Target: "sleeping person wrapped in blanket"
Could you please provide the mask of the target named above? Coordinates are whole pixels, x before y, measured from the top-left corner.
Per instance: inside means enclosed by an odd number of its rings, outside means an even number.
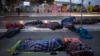
[[[16,49],[16,50],[25,51],[39,52],[51,52],[51,53],[55,51],[55,52],[58,51],[63,51],[70,55],[71,56],[94,56],[92,49],[91,51],[91,47],[87,46],[89,45],[86,45],[83,43],[77,38],[64,38],[63,40],[59,39],[55,39],[45,40],[36,40],[28,39],[21,42]]]
[[[55,51],[56,49],[61,47],[62,45],[61,46],[62,42],[61,44],[62,41],[59,39],[45,40],[33,40],[30,39],[22,41],[18,47],[17,46],[17,50],[31,51],[38,52],[46,52]]]

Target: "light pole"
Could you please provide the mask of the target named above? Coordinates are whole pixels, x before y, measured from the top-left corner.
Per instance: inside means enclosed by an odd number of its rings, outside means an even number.
[[[20,0],[16,0],[18,1],[18,9],[17,10],[19,11],[17,11],[19,18],[20,16],[20,11],[21,13],[20,8]]]
[[[70,0],[70,17],[71,15],[72,7],[71,9],[72,5],[72,0]]]
[[[82,9],[84,0],[82,0],[81,3],[81,10],[80,8],[81,12],[81,29],[83,27],[82,23],[83,15]]]

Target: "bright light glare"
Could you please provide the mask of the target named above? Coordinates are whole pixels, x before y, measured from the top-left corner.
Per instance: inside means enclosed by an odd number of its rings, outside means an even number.
[[[48,20],[43,20],[44,23],[48,23]]]
[[[22,20],[19,21],[20,24],[24,24],[24,21]]]
[[[26,6],[30,6],[30,2],[25,2],[27,1],[23,2],[23,5]]]

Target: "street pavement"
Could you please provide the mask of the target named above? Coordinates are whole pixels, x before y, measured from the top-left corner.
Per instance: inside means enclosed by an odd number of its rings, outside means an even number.
[[[10,22],[14,23],[15,22],[21,23],[25,24],[25,23],[34,21],[36,20],[9,20],[7,21],[1,21],[0,26],[0,32],[4,32],[8,29],[5,29],[4,25],[5,27],[5,23]],[[48,31],[51,32],[51,30],[47,28],[37,28],[33,26],[25,26],[25,29],[22,29],[22,32],[36,32],[38,31],[44,32],[46,31],[45,30]],[[82,25],[84,28],[89,30],[90,31],[100,31],[100,24],[98,23],[96,24],[92,24],[88,25],[90,24],[86,25]],[[41,21],[53,22],[57,22],[61,24],[61,19],[59,20],[53,19],[55,20],[50,20],[46,19],[48,20],[43,20]],[[77,28],[82,26],[80,24],[76,24],[75,27]],[[65,31],[69,29],[67,29],[63,28],[65,29],[57,30],[60,31]],[[42,31],[40,30],[44,30]],[[58,16],[58,18],[59,18],[59,17]]]
[[[8,48],[11,48],[11,46],[13,46],[18,40],[24,40],[25,39],[31,38],[35,40],[37,40],[37,39],[39,40],[39,39],[53,39],[53,38],[64,38],[64,37],[77,37],[77,35],[74,33],[69,32],[69,33],[64,33],[64,32],[54,32],[52,31],[52,32],[27,32],[26,34],[25,32],[21,33],[14,37],[9,39],[3,39],[3,40],[0,40],[0,44],[2,44],[0,45],[0,52],[2,52],[0,53],[1,55],[0,56],[2,55],[2,56],[8,56],[10,54],[6,53],[6,51]],[[22,54],[18,56],[28,56],[29,55],[29,56],[44,56],[44,55],[47,56],[48,55],[48,56],[52,56],[48,54],[42,54],[42,55],[41,54],[38,54],[36,55],[36,54]],[[66,54],[63,54],[64,52],[61,52],[62,53],[56,56],[60,56],[63,55],[66,56]],[[7,54],[7,55],[4,55]],[[71,34],[70,33],[71,33]]]
[[[64,12],[60,12],[56,13],[20,13],[20,16],[27,16],[31,17],[35,16],[33,17],[46,16],[71,16],[69,15],[76,16],[81,16],[81,12],[70,12],[72,13],[68,12],[66,13]],[[83,11],[83,16],[100,16],[100,13],[90,12],[92,13],[84,12]],[[1,14],[0,15],[1,16],[18,16],[18,13],[3,13]]]
[[[12,47],[18,40],[22,40],[26,39],[31,38],[35,40],[40,39],[48,39],[57,38],[61,38],[61,39],[65,37],[79,37],[78,34],[70,31],[66,31],[66,29],[64,30],[59,30],[53,31],[49,29],[48,31],[48,29],[44,30],[43,29],[41,30],[38,29],[38,31],[31,31],[30,33],[29,29],[26,33],[25,31],[20,33],[20,34],[17,35],[13,37],[8,39],[6,38],[2,40],[0,40],[0,56],[12,56],[10,54],[6,52],[7,49]],[[21,21],[25,20],[24,21],[39,20],[37,19],[44,20],[60,20],[66,17],[67,16],[43,16],[39,17],[11,17],[7,18],[9,17],[5,18],[0,18],[0,30],[4,29],[4,24],[2,23],[11,22],[17,22],[23,20]],[[99,38],[100,34],[100,31],[99,30],[95,31],[96,30],[93,31],[89,31],[90,33],[94,38],[90,40],[88,39],[81,39],[81,41],[85,43],[86,44],[87,44],[92,47],[92,48],[94,52],[95,56],[100,56],[100,49],[99,51],[100,47],[100,42],[99,44],[100,40],[100,36]],[[52,56],[52,55],[46,54],[21,54],[18,56]],[[96,29],[96,28],[100,29],[99,26],[100,28],[100,24],[95,24],[93,25],[84,25],[84,27],[89,28],[91,28]],[[65,54],[67,53],[61,52],[57,55],[53,55],[53,56],[69,56]],[[100,16],[98,17],[87,17],[90,18],[100,18]],[[4,32],[0,32],[0,35],[4,34],[2,33]],[[81,25],[76,25],[78,27]],[[30,26],[29,28],[31,29]],[[78,18],[80,18],[79,16]]]
[[[0,40],[0,45],[1,43],[0,48],[0,56],[11,56],[9,55],[11,54],[7,53],[6,52],[7,49],[12,47],[18,40],[22,40],[26,39],[31,38],[35,40],[40,39],[48,39],[59,38],[63,39],[61,38],[67,37],[71,38],[72,37],[79,37],[76,33],[72,32],[55,32],[51,31],[53,32],[23,32],[17,35],[12,38],[6,39],[8,38],[6,38],[2,40]],[[88,39],[81,39],[81,41],[85,43],[86,44],[87,44],[92,47],[93,51],[95,55],[96,56],[100,56],[100,52],[99,54],[100,50],[99,51],[100,47],[100,43],[99,45],[100,39],[99,35],[100,36],[99,32],[100,34],[100,31],[92,31],[91,30],[90,35],[91,33],[94,38],[90,40]],[[46,54],[21,54],[18,56],[48,56],[46,55],[50,56],[52,55]],[[57,55],[54,56],[63,56],[61,55],[65,56],[69,56],[65,54],[67,53],[62,52]]]
[[[30,19],[31,20],[31,19],[42,19],[43,20],[43,19],[49,19],[50,20],[51,19],[52,20],[52,19],[59,19],[58,17],[61,17],[60,19],[62,19],[62,17],[74,16],[80,18],[81,17],[81,13],[72,13],[70,14],[70,13],[21,13],[20,16],[17,15],[17,13],[4,13],[4,14],[0,14],[0,22],[1,20],[6,20],[7,19],[13,20],[13,19],[10,18],[16,18],[16,20],[25,20],[26,17],[26,20],[29,20]],[[99,13],[83,13],[83,16],[84,18],[87,18],[87,17],[89,18],[89,17],[95,18],[95,17],[100,17],[100,14]],[[15,20],[15,19],[14,20]]]

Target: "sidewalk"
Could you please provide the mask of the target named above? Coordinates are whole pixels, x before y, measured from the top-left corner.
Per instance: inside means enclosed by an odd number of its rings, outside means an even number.
[[[20,17],[45,17],[46,15],[46,17],[51,16],[72,16],[81,17],[81,13],[73,13],[75,12],[69,13],[70,12],[66,13],[22,13],[21,12]],[[18,13],[8,13],[0,15],[0,18],[4,18],[15,17],[19,17],[17,14]],[[83,13],[83,17],[100,17],[100,14],[98,13]]]

